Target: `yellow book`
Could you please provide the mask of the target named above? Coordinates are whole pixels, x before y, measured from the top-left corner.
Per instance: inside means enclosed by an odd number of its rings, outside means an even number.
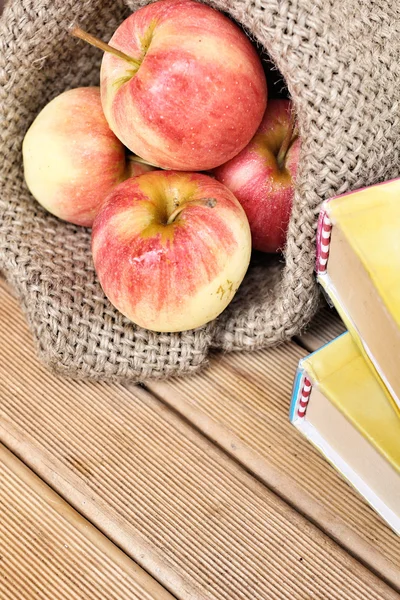
[[[317,268],[318,280],[337,309],[368,363],[386,387],[393,400],[400,406],[400,178],[383,184],[377,185],[335,198],[324,203],[320,217],[317,240]]]
[[[400,535],[400,420],[395,408],[364,359],[349,333],[345,334],[300,361],[293,392],[290,420],[324,455],[331,464],[339,471],[396,532]]]

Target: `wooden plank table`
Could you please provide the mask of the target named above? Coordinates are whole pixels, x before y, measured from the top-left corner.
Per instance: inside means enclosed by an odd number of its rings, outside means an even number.
[[[0,586],[0,599],[15,600],[17,585],[40,586],[40,598],[63,597],[56,585],[62,586],[54,573],[68,572],[69,597],[86,598],[84,585],[91,587],[104,560],[110,585],[101,589],[100,579],[93,598],[156,598],[249,600],[302,599],[399,599],[400,541],[287,422],[291,387],[297,360],[307,352],[295,341],[275,349],[252,354],[215,355],[206,371],[190,379],[138,386],[77,382],[55,377],[37,362],[29,332],[16,302],[5,285],[0,288],[0,441],[7,449],[0,447],[0,557],[0,581],[14,579],[14,587]],[[46,524],[49,543],[40,545],[41,561],[53,567],[37,574],[28,550],[41,521]],[[61,527],[65,539],[81,535],[74,557],[75,572],[60,551]],[[299,342],[310,347],[321,337],[318,326]],[[14,479],[4,475],[6,469],[14,474]],[[30,514],[34,504],[36,525]]]

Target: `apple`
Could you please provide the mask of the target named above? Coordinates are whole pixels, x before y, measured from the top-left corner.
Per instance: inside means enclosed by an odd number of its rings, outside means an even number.
[[[251,43],[241,29],[221,13],[204,4],[189,0],[161,0],[143,7],[127,18],[118,28],[107,45],[76,27],[72,34],[109,51],[103,57],[101,72],[101,94],[104,112],[110,126],[119,139],[133,152],[161,168],[189,171],[202,171],[211,169],[229,160],[248,144],[261,121],[267,102],[267,85],[261,61]]]
[[[95,268],[105,294],[117,309],[137,325],[157,332],[176,332],[196,328],[216,318],[231,301],[248,268],[251,252],[251,234],[246,216],[240,204],[229,190],[216,180],[203,174],[169,171],[154,171],[125,181],[114,188],[107,198],[95,220],[92,231],[92,251]]]
[[[291,102],[287,100],[270,100],[261,124],[256,134],[249,144],[235,157],[214,171],[215,177],[232,191],[243,207],[248,218],[252,234],[253,248],[266,252],[276,252],[284,248],[294,193],[294,183],[298,164],[300,148],[300,139],[293,134],[294,120]]]
[[[55,98],[40,112],[26,133],[23,144],[23,155],[25,179],[29,189],[38,202],[50,212],[60,218],[78,225],[91,226],[102,202],[113,187],[128,177],[140,174],[154,167],[135,162],[134,157],[127,161],[124,146],[110,129],[104,116],[98,87],[87,87],[68,90]]]

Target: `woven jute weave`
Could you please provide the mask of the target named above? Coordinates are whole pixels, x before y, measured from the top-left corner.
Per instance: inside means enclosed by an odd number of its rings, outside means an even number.
[[[226,12],[243,25],[253,40],[266,49],[285,80],[297,111],[302,147],[295,199],[284,260],[261,259],[253,263],[235,299],[219,319],[201,329],[180,334],[156,334],[134,326],[110,305],[98,284],[90,256],[90,231],[64,223],[44,212],[32,198],[24,185],[21,152],[23,136],[39,110],[52,98],[68,88],[98,84],[101,52],[69,37],[68,28],[75,22],[106,41],[127,14],[147,2],[112,0],[9,0],[0,22],[0,268],[15,289],[32,331],[40,358],[56,372],[73,377],[138,381],[194,372],[203,365],[212,346],[226,350],[251,350],[275,344],[296,334],[310,321],[318,302],[318,291],[313,277],[316,222],[320,201],[337,194],[399,176],[400,120],[400,0],[215,0],[212,5]]]

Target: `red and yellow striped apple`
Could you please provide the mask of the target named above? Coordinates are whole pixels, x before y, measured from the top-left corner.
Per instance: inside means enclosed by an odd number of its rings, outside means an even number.
[[[294,184],[298,163],[300,148],[300,140],[293,136],[292,104],[287,100],[270,100],[262,122],[255,136],[247,147],[234,158],[214,171],[216,178],[231,190],[243,206],[249,221],[252,234],[253,248],[266,252],[276,252],[284,248],[294,192]]]
[[[182,331],[198,327],[217,317],[231,301],[247,270],[251,252],[251,237],[247,218],[240,204],[229,190],[214,179],[203,174],[168,171],[155,171],[127,180],[116,187],[109,195],[95,220],[92,232],[92,250],[95,269],[106,296],[118,310],[139,326],[155,331],[171,332]]]
[[[101,70],[101,93],[104,112],[112,130],[129,149],[151,163],[164,168],[191,171],[207,170],[216,167],[236,155],[251,139],[261,121],[267,103],[267,85],[261,62],[250,41],[239,27],[221,13],[204,4],[189,0],[161,0],[139,9],[120,25],[110,40],[110,46],[120,51],[118,56],[112,54],[112,48],[104,54]],[[73,34],[93,43],[95,39],[76,28]]]
[[[43,207],[61,219],[80,225],[91,226],[96,215],[104,199],[113,187],[128,177],[142,174],[152,167],[126,159],[124,147],[108,126],[101,104],[99,87],[87,87],[68,90],[55,98],[40,112],[26,134],[23,144],[23,153],[25,180],[32,194]]]

